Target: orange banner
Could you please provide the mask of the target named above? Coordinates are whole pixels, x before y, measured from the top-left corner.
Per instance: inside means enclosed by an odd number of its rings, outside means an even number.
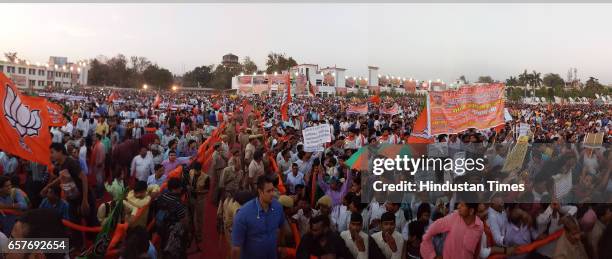
[[[466,86],[462,87],[458,90],[434,91],[429,91],[429,107],[431,135],[444,134],[454,134],[465,130],[469,128],[484,129],[492,128],[504,123],[504,84],[489,84],[491,85],[473,86]]]

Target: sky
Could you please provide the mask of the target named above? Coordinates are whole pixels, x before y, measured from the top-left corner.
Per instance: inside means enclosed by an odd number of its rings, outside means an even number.
[[[419,80],[440,79],[450,83],[462,75],[474,82],[479,76],[488,75],[500,81],[525,70],[559,74],[565,79],[569,68],[577,67],[579,76],[583,81],[592,75],[605,84],[612,84],[612,14],[612,4],[343,4],[259,4],[0,4],[0,22],[3,35],[0,39],[0,52],[18,52],[20,57],[35,62],[46,62],[49,56],[66,56],[70,60],[93,58],[99,55],[110,57],[120,53],[126,56],[143,56],[179,75],[201,65],[219,64],[224,54],[231,53],[254,60],[260,69],[265,68],[266,55],[271,52],[285,53],[301,63],[317,64],[321,67],[335,66],[347,69],[346,76],[367,76],[367,66],[378,66],[381,74],[415,78]]]

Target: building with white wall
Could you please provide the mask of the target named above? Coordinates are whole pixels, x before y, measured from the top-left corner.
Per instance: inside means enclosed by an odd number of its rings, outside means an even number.
[[[52,57],[46,63],[36,62],[32,62],[25,60],[16,58],[12,60],[5,58],[0,59],[0,71],[6,75],[20,88],[28,88],[39,89],[51,86],[69,88],[67,87],[83,86],[87,84],[89,66],[88,61],[79,61],[72,63],[65,57]]]
[[[232,89],[236,90],[240,95],[275,95],[280,94],[284,91],[287,73],[291,75],[291,94],[300,96],[317,95],[325,96],[342,95],[361,92],[366,94],[371,93],[387,92],[410,93],[416,91],[418,84],[416,80],[406,78],[397,76],[379,74],[379,68],[374,66],[368,66],[368,76],[346,76],[346,69],[337,67],[330,67],[320,68],[315,64],[301,64],[291,68],[287,71],[277,72],[273,74],[266,74],[240,75],[232,78]]]

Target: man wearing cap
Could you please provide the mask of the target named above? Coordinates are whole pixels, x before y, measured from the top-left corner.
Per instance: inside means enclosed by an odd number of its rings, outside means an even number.
[[[244,150],[245,150],[244,161],[245,159],[245,165],[250,165],[251,161],[253,158],[254,153],[258,144],[258,135],[250,135],[249,137],[249,141]]]
[[[294,200],[290,196],[284,195],[280,195],[278,199],[279,203],[282,205],[285,219],[285,222],[282,227],[281,235],[279,243],[280,251],[285,250],[282,248],[293,248],[297,245],[296,240],[294,240],[292,231],[291,226],[291,222],[290,220],[294,211],[293,209],[294,205]]]
[[[236,140],[236,124],[235,120],[231,119],[227,125],[224,132],[227,137],[228,138],[224,141],[232,148]]]
[[[363,219],[360,213],[352,213],[350,217],[349,229],[344,231],[340,235],[344,241],[347,247],[355,259],[368,259],[368,242],[369,236],[362,231],[363,227]]]
[[[260,176],[265,175],[264,167],[263,162],[263,151],[259,150],[254,153],[253,158],[250,163],[248,167],[248,180],[247,187],[253,187],[255,183],[255,179],[256,179]]]
[[[220,177],[219,183],[219,187],[222,188],[224,196],[231,196],[239,191],[242,173],[243,171],[240,162],[239,155],[240,153],[238,149],[234,149],[231,157],[228,162],[228,167],[224,168]]]
[[[231,143],[229,143],[229,139],[228,135],[222,135],[220,136],[221,140],[221,148],[223,155],[227,158],[229,157],[230,153],[230,147]]]
[[[238,135],[238,141],[241,146],[240,150],[245,150],[247,144],[249,143],[250,129],[243,127],[240,128],[240,132]]]

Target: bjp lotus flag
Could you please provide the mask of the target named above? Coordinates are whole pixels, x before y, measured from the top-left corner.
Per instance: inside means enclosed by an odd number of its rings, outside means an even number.
[[[55,127],[60,127],[65,126],[68,122],[64,116],[63,115],[63,110],[62,106],[56,103],[45,100],[46,102],[47,109],[49,114],[50,126]]]
[[[54,127],[61,127],[66,125],[67,121],[62,114],[63,108],[59,105],[55,103],[51,102],[46,99],[42,97],[29,96],[25,95],[21,97],[25,102],[42,104],[46,109],[48,113],[49,122],[49,126]]]
[[[27,160],[50,166],[50,151],[51,139],[49,129],[49,117],[46,105],[24,95],[22,95],[12,82],[2,73],[0,73],[0,149]]]

